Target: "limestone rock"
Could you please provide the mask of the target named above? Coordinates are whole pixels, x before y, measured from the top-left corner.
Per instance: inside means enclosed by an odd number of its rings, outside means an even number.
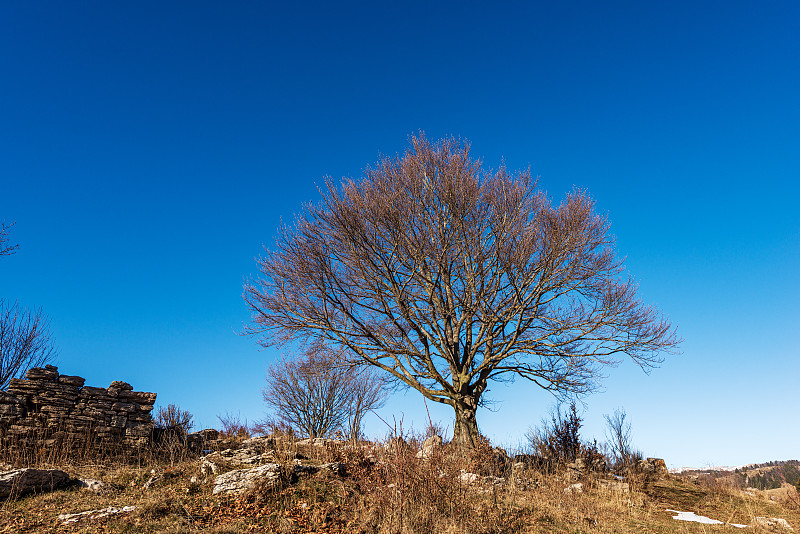
[[[122,391],[131,391],[133,390],[133,386],[126,382],[120,381],[114,381],[110,384],[109,389],[113,388]]]
[[[779,527],[790,531],[794,530],[785,519],[779,518],[755,517],[754,521],[755,525],[762,526],[768,528],[777,528]]]
[[[416,458],[426,460],[432,457],[435,451],[442,446],[443,441],[442,437],[437,435],[433,435],[428,438],[421,444],[421,449],[416,453]]]
[[[309,438],[301,440],[298,440],[295,445],[302,446],[325,447],[328,442],[332,442],[333,440],[322,438]]]
[[[79,388],[83,386],[85,382],[84,378],[77,376],[60,375],[58,378],[58,383],[74,386]]]
[[[53,469],[43,469],[23,468],[0,473],[0,498],[14,497],[30,493],[38,493],[50,491],[57,489],[65,485],[69,481],[69,476],[64,471]]]
[[[126,513],[135,510],[136,506],[124,506],[122,507],[108,507],[103,509],[91,510],[83,512],[70,514],[60,514],[58,517],[59,520],[63,521],[62,525],[67,525],[76,522],[85,517],[89,519],[97,519],[111,515],[122,513]]]
[[[25,377],[26,380],[40,380],[53,381],[57,380],[59,375],[56,367],[50,365],[46,365],[45,368],[32,368],[27,371]]]
[[[475,483],[481,479],[480,475],[473,473],[462,471],[458,478],[459,482],[465,485],[470,485]]]
[[[337,462],[328,463],[319,465],[305,465],[300,463],[294,464],[292,471],[294,475],[311,474],[328,471],[336,475],[341,476],[344,474],[345,470],[344,464]]]
[[[216,477],[214,481],[213,494],[228,493],[241,493],[258,485],[262,485],[266,487],[271,487],[280,483],[281,477],[281,468],[280,464],[274,463],[270,463],[255,468],[235,470],[223,474]]]
[[[579,494],[583,492],[583,484],[579,482],[580,483],[576,483],[572,484],[564,489],[564,493],[571,494]]]
[[[137,448],[148,443],[153,429],[153,423],[150,414],[156,397],[156,393],[134,392],[129,384],[119,381],[113,382],[109,389],[85,386],[83,377],[58,375],[58,368],[54,366],[28,369],[25,379],[11,379],[7,392],[0,392],[0,447],[5,446],[11,441],[18,440],[30,446],[58,447],[64,445],[79,447],[86,445],[84,440],[89,436],[88,430],[92,429],[93,446],[101,447],[111,445],[120,450]]]
[[[80,488],[88,490],[93,492],[103,494],[110,493],[114,490],[112,486],[103,482],[99,480],[79,478],[77,483]]]
[[[666,478],[669,476],[669,472],[663,459],[657,458],[647,458],[639,461],[636,465],[636,470],[649,476],[650,477],[658,479]]]
[[[611,492],[622,493],[629,493],[630,489],[628,483],[623,482],[619,480],[613,480],[601,479],[597,481],[598,486],[601,488]]]

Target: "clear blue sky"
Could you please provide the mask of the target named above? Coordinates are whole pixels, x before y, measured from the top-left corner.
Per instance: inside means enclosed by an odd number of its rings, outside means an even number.
[[[214,426],[217,414],[232,412],[254,420],[264,413],[260,395],[266,367],[278,354],[236,334],[249,317],[241,297],[243,280],[257,269],[254,259],[272,241],[280,220],[290,220],[304,202],[315,200],[324,176],[356,176],[380,155],[404,151],[409,135],[423,129],[429,137],[463,136],[487,165],[530,169],[556,200],[575,186],[586,188],[609,215],[618,246],[646,301],[657,303],[679,327],[684,351],[647,376],[630,364],[609,370],[605,391],[587,398],[585,436],[602,438],[602,415],[624,405],[632,421],[635,444],[649,455],[664,457],[669,465],[735,464],[800,457],[800,351],[796,336],[800,331],[800,5],[796,2],[619,2],[389,3],[147,2],[13,2],[0,3],[0,220],[11,222],[19,253],[0,261],[0,296],[43,308],[51,316],[62,372],[80,375],[98,387],[120,378],[193,412],[200,426]],[[493,388],[494,412],[479,411],[480,428],[496,442],[512,446],[549,410],[551,398],[522,382]],[[425,419],[421,396],[399,393],[380,414],[421,428]],[[377,437],[388,429],[372,416],[366,430]],[[437,406],[432,415],[452,427],[450,412]]]

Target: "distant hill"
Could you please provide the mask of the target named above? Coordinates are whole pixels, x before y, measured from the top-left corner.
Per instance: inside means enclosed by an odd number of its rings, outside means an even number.
[[[752,464],[736,467],[714,467],[701,469],[693,468],[684,468],[674,469],[669,472],[699,476],[707,476],[717,479],[724,479],[741,488],[755,488],[761,490],[767,490],[780,488],[784,482],[797,487],[800,483],[800,460],[787,460],[785,461],[775,461],[759,464]]]

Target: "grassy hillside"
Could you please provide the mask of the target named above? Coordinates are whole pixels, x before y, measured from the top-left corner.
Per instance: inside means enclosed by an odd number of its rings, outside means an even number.
[[[554,533],[675,533],[739,531],[730,525],[707,525],[673,520],[667,509],[692,512],[728,523],[753,524],[758,516],[783,518],[796,528],[800,527],[800,506],[795,492],[780,501],[749,492],[715,477],[673,476],[659,480],[642,475],[628,476],[629,492],[609,486],[602,474],[588,474],[579,480],[567,480],[565,471],[545,473],[529,467],[500,465],[488,445],[468,459],[457,456],[446,445],[425,461],[416,458],[418,442],[410,438],[408,445],[365,443],[356,448],[329,441],[324,448],[277,441],[271,454],[287,474],[275,487],[258,486],[240,495],[213,495],[214,476],[202,473],[199,459],[185,454],[159,458],[152,455],[126,464],[109,461],[57,465],[76,477],[100,479],[112,486],[107,493],[94,493],[75,486],[49,493],[8,500],[0,505],[0,533],[83,532],[91,533],[168,532],[236,533],[240,532],[409,533],[494,533],[531,532]],[[110,507],[134,506],[134,510],[97,519],[82,518],[66,525],[58,515]],[[343,467],[340,475],[325,469],[315,474],[288,476],[297,462],[308,465],[339,461]],[[465,484],[462,473],[475,473],[478,482]],[[770,528],[755,526],[749,532],[769,532]],[[567,488],[580,481],[581,490]],[[224,471],[238,466],[226,465]]]

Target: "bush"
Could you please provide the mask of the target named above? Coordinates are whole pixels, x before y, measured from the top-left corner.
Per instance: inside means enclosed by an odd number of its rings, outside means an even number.
[[[605,456],[600,450],[596,442],[583,442],[580,437],[580,429],[582,425],[582,418],[577,411],[576,403],[572,402],[567,409],[563,411],[560,405],[552,409],[550,420],[544,419],[538,427],[530,429],[526,434],[532,453],[539,458],[541,467],[546,471],[551,471],[574,461],[579,458],[583,458],[590,469],[605,470],[606,462]]]
[[[251,437],[253,430],[248,424],[247,420],[242,421],[241,416],[238,414],[234,415],[227,412],[223,415],[218,415],[217,417],[220,422],[222,427],[220,431],[221,437],[232,438],[247,438]]]
[[[161,405],[157,411],[155,421],[156,428],[175,430],[187,435],[193,425],[193,416],[188,410],[183,410],[178,406],[174,404],[170,404],[165,407]]]

